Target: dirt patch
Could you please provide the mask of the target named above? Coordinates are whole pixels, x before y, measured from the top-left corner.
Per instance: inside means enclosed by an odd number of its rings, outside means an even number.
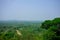
[[[20,31],[18,30],[16,30],[16,32],[18,35],[22,35]]]

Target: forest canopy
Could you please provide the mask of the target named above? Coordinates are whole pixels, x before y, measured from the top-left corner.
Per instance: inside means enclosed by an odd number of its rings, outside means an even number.
[[[11,22],[13,23],[9,22],[0,22],[0,40],[60,40],[60,18],[55,18],[52,20],[46,20],[43,22],[22,22],[24,23],[20,22]]]

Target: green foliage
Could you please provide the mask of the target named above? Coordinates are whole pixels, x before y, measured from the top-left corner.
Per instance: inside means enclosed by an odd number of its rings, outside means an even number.
[[[16,23],[14,22],[10,23],[12,22],[7,22],[3,23],[5,22],[2,23],[1,21],[0,26],[0,40],[60,40],[60,18],[56,18],[52,20],[45,20],[42,24],[38,22],[37,23],[33,22],[28,22],[22,23],[24,22],[19,23],[21,22],[16,22]],[[16,30],[20,30],[18,31],[21,32],[22,35],[18,35],[16,31]]]
[[[18,23],[20,22],[17,23],[13,22],[15,23],[7,22],[3,23],[5,22],[2,23],[1,21],[0,26],[0,40],[39,40],[40,38],[39,39],[39,34],[38,34],[40,29],[37,29],[40,27],[40,23],[36,23],[34,22],[35,23],[28,22],[30,23],[26,22],[28,23],[22,23],[24,22]],[[18,30],[23,34],[21,36],[17,34],[16,30]]]
[[[60,24],[60,18],[56,18],[53,20],[53,24]]]
[[[41,24],[43,25],[40,27],[45,29],[47,30],[43,33],[43,37],[41,37],[45,40],[60,40],[60,18],[54,18],[56,19],[50,21],[48,20],[47,22],[47,20]]]
[[[46,20],[46,21],[42,23],[42,28],[48,29],[52,24],[52,21],[50,20]]]
[[[49,29],[52,25],[53,26],[60,27],[60,18],[56,18],[52,20],[47,20],[42,23],[41,28]]]

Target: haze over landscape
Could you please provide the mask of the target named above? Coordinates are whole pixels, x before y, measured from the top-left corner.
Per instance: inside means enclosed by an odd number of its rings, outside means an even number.
[[[38,21],[43,20],[52,19],[58,17],[60,17],[60,0],[0,0],[0,20],[26,20],[30,21],[37,20]]]
[[[60,40],[60,0],[0,0],[0,40]]]

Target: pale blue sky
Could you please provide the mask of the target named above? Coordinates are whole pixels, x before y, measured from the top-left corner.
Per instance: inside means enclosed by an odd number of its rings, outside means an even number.
[[[54,19],[52,18],[60,17],[60,0],[0,0],[0,20],[29,20],[30,21],[37,20],[37,21],[41,20]]]

